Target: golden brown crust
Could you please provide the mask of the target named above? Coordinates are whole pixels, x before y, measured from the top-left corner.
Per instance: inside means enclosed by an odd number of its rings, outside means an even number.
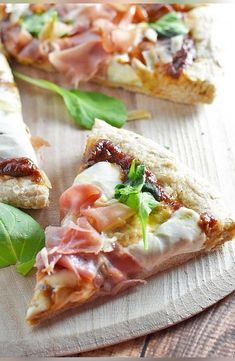
[[[218,48],[221,43],[216,30],[215,24],[218,20],[218,9],[212,5],[208,6],[199,6],[186,13],[186,22],[188,23],[196,49],[197,54],[193,64],[187,67],[183,72],[179,78],[175,79],[167,74],[163,67],[158,66],[152,71],[136,59],[132,63],[132,68],[135,72],[139,80],[140,84],[129,84],[125,83],[125,79],[118,83],[107,77],[96,77],[95,82],[112,87],[121,87],[131,91],[143,93],[148,95],[155,96],[177,102],[190,104],[199,103],[211,103],[215,97],[218,84],[222,74],[221,62],[220,55],[221,53]]]
[[[16,207],[28,209],[40,209],[45,207],[49,205],[49,188],[51,188],[50,182],[43,172],[41,173],[43,178],[40,183],[35,182],[32,177],[21,177],[17,178],[6,176],[0,176],[0,202],[6,203],[12,205]]]
[[[110,140],[116,145],[118,145],[123,152],[129,154],[143,163],[155,174],[158,180],[167,194],[174,199],[176,199],[183,205],[188,208],[192,209],[200,214],[206,213],[217,220],[217,224],[211,233],[207,240],[207,248],[212,248],[232,238],[235,234],[235,226],[234,219],[227,211],[223,201],[215,189],[205,180],[200,177],[177,160],[172,153],[165,148],[148,139],[130,131],[122,129],[118,129],[110,126],[103,121],[97,120],[94,126],[91,134],[88,138],[85,155],[97,140],[104,139]]]

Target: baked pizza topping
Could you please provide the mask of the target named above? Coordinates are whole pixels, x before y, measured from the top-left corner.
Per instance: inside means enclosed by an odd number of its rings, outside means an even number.
[[[178,78],[182,73],[185,67],[188,65],[192,64],[193,60],[194,59],[196,54],[195,49],[193,42],[191,38],[184,38],[182,46],[174,55],[172,62],[170,64],[166,64],[166,70],[168,74],[174,78]]]
[[[7,159],[0,161],[0,175],[4,176],[17,177],[31,177],[32,181],[36,183],[40,183],[42,181],[42,177],[41,173],[36,165],[28,158],[23,157],[21,158],[15,158]]]
[[[98,162],[108,162],[116,164],[120,166],[122,170],[122,181],[125,182],[132,162],[135,159],[131,155],[123,153],[120,148],[107,139],[103,140],[102,139],[98,141],[90,148],[83,161],[86,166],[89,167]],[[162,186],[156,178],[151,171],[146,168],[145,171],[145,189],[152,194],[157,201],[163,202],[169,206],[172,211],[176,211],[183,205],[177,200],[170,198],[164,190]],[[200,220],[199,224],[202,230],[208,235],[212,232],[217,225],[217,221],[211,215],[205,214],[200,216]]]
[[[73,185],[63,193],[60,199],[61,227],[47,227],[46,232],[46,247],[39,253],[37,259],[38,274],[39,281],[46,274],[51,275],[64,269],[74,272],[79,282],[90,282],[99,294],[114,293],[123,288],[130,282],[142,282],[138,279],[144,270],[150,270],[165,259],[182,251],[187,252],[195,251],[203,245],[206,237],[198,225],[200,216],[192,210],[182,207],[175,212],[163,203],[155,207],[157,203],[149,192],[144,193],[152,197],[155,206],[148,213],[149,217],[145,222],[145,230],[149,245],[147,250],[143,243],[143,227],[135,207],[130,206],[130,202],[121,203],[115,199],[115,193],[122,188],[116,186],[120,181],[122,172],[119,165],[106,162],[99,162],[86,169],[77,176]],[[145,171],[132,162],[131,176],[129,173],[129,179],[133,183],[128,185],[133,188],[140,184],[140,172],[142,180]],[[146,264],[147,260],[151,261]]]
[[[132,156],[121,151],[119,147],[108,140],[104,140],[100,139],[102,140],[97,141],[95,145],[89,149],[88,153],[84,159],[84,162],[88,167],[98,162],[106,161],[112,163],[118,164],[121,168],[123,172],[123,181],[127,180],[127,175],[129,171],[131,164],[134,159]],[[146,168],[145,173],[146,180],[145,181],[145,187],[152,193],[157,201],[163,201],[170,204],[172,208],[177,209],[181,206],[179,203],[170,199],[159,183],[156,178],[151,171]]]
[[[175,78],[180,76],[184,68],[191,63],[195,55],[195,50],[193,40],[190,35],[190,30],[187,25],[185,14],[188,10],[187,6],[180,6],[155,4],[141,5],[128,5],[118,6],[114,4],[99,4],[93,5],[71,4],[57,4],[39,8],[32,5],[17,7],[19,5],[5,6],[5,15],[1,25],[1,35],[3,43],[8,51],[18,58],[19,62],[41,64],[48,67],[53,67],[66,76],[68,80],[76,85],[80,82],[96,77],[101,77],[105,74],[111,80],[122,66],[121,75],[119,73],[119,82],[128,81],[124,78],[129,75],[129,82],[138,84],[138,76],[135,71],[134,62],[139,61],[151,71],[157,66],[163,67],[166,74]]]

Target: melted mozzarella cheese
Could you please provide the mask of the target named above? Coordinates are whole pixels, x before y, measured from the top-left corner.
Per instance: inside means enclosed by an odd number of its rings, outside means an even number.
[[[171,51],[173,54],[177,52],[182,49],[184,37],[183,35],[178,35],[171,38]]]
[[[75,179],[74,184],[80,184],[84,183],[97,185],[102,191],[106,199],[107,200],[111,200],[114,196],[114,189],[116,185],[122,183],[121,176],[121,170],[118,165],[107,162],[99,162],[81,172]]]
[[[199,218],[199,214],[192,210],[182,207],[172,215],[170,219],[158,227],[155,233],[151,232],[148,233],[148,249],[144,250],[144,245],[142,240],[135,244],[128,246],[128,250],[140,263],[144,268],[150,270],[170,258],[177,255],[186,253],[195,252],[201,249],[206,239],[205,235],[202,231],[198,224]]]
[[[141,80],[133,68],[128,64],[121,64],[115,59],[113,59],[110,63],[108,67],[107,75],[109,80],[116,83],[127,84],[137,86],[141,86],[142,84]]]
[[[148,239],[148,249],[145,251],[143,240],[131,244],[126,247],[126,250],[135,257],[143,268],[150,270],[170,258],[177,255],[191,252],[195,252],[201,249],[206,239],[206,237],[199,226],[198,223],[200,217],[199,214],[192,210],[184,207],[182,207],[172,214],[170,218],[160,225],[158,223],[155,228],[152,224],[148,226],[148,231],[147,235]],[[114,198],[114,187],[121,182],[121,170],[119,166],[106,162],[100,162],[95,164],[78,175],[73,183],[85,183],[97,185],[103,191],[104,199],[109,201]],[[109,244],[117,240],[118,242],[118,238],[107,237],[107,242],[104,242],[109,250]],[[106,237],[104,233],[102,237]]]

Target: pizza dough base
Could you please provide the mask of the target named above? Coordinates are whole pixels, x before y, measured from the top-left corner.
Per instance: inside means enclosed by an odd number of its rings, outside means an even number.
[[[219,13],[221,9],[214,5],[210,6],[199,6],[190,11],[186,15],[186,20],[191,30],[197,53],[196,58],[193,63],[185,69],[179,78],[175,79],[168,75],[161,67],[157,66],[153,71],[149,70],[146,66],[139,62],[135,62],[132,66],[143,86],[138,86],[126,83],[124,78],[122,82],[118,83],[104,77],[98,76],[94,79],[97,83],[113,87],[121,87],[130,91],[144,93],[148,95],[155,96],[173,101],[187,104],[206,103],[211,103],[215,97],[217,88],[222,77],[222,59],[220,59],[221,49],[222,43],[221,34],[217,34],[218,29]]]

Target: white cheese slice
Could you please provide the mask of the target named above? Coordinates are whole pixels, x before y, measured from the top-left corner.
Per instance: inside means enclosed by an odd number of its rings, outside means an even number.
[[[108,79],[112,82],[123,84],[138,86],[142,86],[142,82],[141,80],[133,68],[128,64],[121,64],[117,61],[114,58],[110,63],[108,67],[107,76],[108,74]]]
[[[182,35],[178,35],[171,38],[171,52],[174,54],[179,51],[182,48],[183,44],[184,36]]]
[[[161,45],[157,44],[155,49],[157,58],[160,62],[164,64],[171,63],[173,59],[171,52],[168,49],[165,45]]]
[[[157,41],[157,37],[158,35],[156,31],[149,27],[144,31],[144,37],[148,39],[150,41],[154,43],[158,42]]]
[[[107,162],[99,162],[86,169],[78,175],[75,179],[74,184],[93,184],[98,186],[102,191],[106,199],[107,200],[111,200],[114,196],[114,189],[116,185],[122,183],[121,176],[121,169],[118,165]]]
[[[155,233],[151,232],[148,233],[148,249],[144,250],[144,245],[142,240],[135,244],[133,244],[127,247],[129,252],[134,256],[145,269],[150,270],[170,258],[177,255],[186,253],[195,252],[201,249],[206,239],[205,235],[202,231],[198,224],[199,218],[199,214],[192,210],[182,207],[173,214],[170,219],[158,227]]]
[[[8,3],[7,6],[6,10],[9,14],[10,12],[10,19],[11,23],[13,23],[17,22],[20,18],[22,16],[26,14],[29,9],[29,6],[31,6],[27,3],[12,4]]]

